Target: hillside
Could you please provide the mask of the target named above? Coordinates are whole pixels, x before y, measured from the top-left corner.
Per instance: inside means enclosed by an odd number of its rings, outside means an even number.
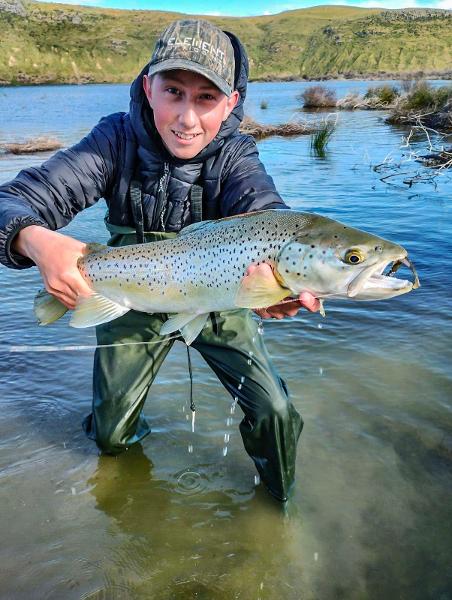
[[[206,17],[222,28],[236,33],[244,43],[250,55],[251,79],[325,78],[329,77],[401,75],[421,71],[427,74],[451,75],[452,58],[452,11],[424,9],[387,10],[354,8],[337,6],[324,6],[286,12],[276,15],[244,18]],[[182,15],[166,12],[117,10],[10,0],[0,0],[0,84],[42,83],[129,82],[148,59],[157,35],[168,23]]]

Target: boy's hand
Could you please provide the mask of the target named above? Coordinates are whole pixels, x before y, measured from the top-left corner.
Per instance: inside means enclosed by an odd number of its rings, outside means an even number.
[[[38,267],[44,282],[46,290],[58,299],[69,309],[74,309],[78,296],[89,296],[92,291],[78,269],[76,260],[83,255],[86,244],[75,239],[41,227],[32,225],[21,230],[13,241],[12,248],[15,252],[31,259]]]
[[[281,319],[285,317],[294,317],[302,306],[311,312],[317,312],[320,308],[320,301],[308,292],[302,292],[297,299],[293,299],[289,303],[287,300],[267,308],[254,309],[254,312],[264,319],[274,318]],[[250,274],[257,269],[259,269],[264,277],[275,278],[271,266],[266,263],[263,263],[257,266],[252,264],[247,270],[247,274]]]

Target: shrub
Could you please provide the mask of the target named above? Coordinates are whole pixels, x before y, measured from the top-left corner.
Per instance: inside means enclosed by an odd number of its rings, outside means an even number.
[[[395,86],[383,85],[368,89],[364,97],[366,99],[370,99],[375,100],[381,104],[386,105],[393,104],[400,94],[399,90]]]
[[[304,108],[320,108],[335,107],[337,100],[335,91],[320,85],[308,87],[303,93],[296,97],[304,102]]]
[[[406,110],[413,110],[432,109],[436,110],[442,108],[452,97],[452,86],[445,86],[435,89],[427,82],[424,79],[416,83],[403,101],[402,108]]]

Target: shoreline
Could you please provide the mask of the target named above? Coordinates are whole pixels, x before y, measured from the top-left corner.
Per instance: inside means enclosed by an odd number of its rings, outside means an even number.
[[[337,81],[345,81],[349,80],[366,81],[401,80],[420,79],[418,78],[431,79],[439,79],[447,81],[452,80],[452,71],[441,72],[435,71],[424,72],[424,70],[410,73],[405,72],[399,73],[390,72],[386,73],[369,73],[367,74],[350,72],[336,75],[321,75],[314,77],[290,75],[286,75],[281,77],[273,76],[253,77],[249,78],[249,83],[269,83],[302,82]],[[42,77],[28,77],[21,81],[10,81],[0,80],[0,87],[16,87],[64,85],[116,85],[121,84],[126,85],[130,85],[134,79],[133,75],[130,81],[94,81],[89,78],[84,78],[60,81],[54,79],[50,80]]]

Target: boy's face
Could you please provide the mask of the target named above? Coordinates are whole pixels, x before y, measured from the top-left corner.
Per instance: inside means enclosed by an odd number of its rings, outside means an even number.
[[[152,78],[144,76],[143,87],[150,105],[153,110],[155,125],[165,145],[171,154],[181,159],[189,159],[194,157],[214,139],[222,125],[236,105],[240,95],[235,90],[229,98],[223,93],[211,82],[201,75],[190,71],[180,70],[172,70],[155,74]]]

